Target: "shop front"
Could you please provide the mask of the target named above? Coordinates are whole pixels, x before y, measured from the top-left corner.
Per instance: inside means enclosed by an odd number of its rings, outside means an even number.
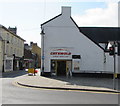
[[[71,72],[72,72],[72,60],[51,60],[51,72],[58,76],[65,76]]]
[[[6,54],[5,57],[3,67],[4,68],[3,72],[13,71],[13,57],[8,57]]]
[[[80,57],[79,60],[78,58],[76,62],[76,59],[74,57],[76,56],[72,55],[73,53],[73,48],[53,48],[49,51],[51,51],[50,54],[50,69],[51,73],[56,75],[59,76],[72,76],[72,72],[75,70],[80,70],[79,65],[79,64],[78,60],[80,61]]]
[[[19,70],[23,70],[23,61],[24,61],[23,57],[18,57],[14,55],[12,56],[14,56],[13,61],[13,70],[15,71]]]

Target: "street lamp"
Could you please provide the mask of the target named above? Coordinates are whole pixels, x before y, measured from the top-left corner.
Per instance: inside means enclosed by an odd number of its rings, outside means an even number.
[[[42,37],[42,64],[41,71],[42,71],[41,75],[45,74],[44,73],[44,56],[45,58],[44,53],[44,39],[45,33],[43,28],[41,32],[42,33],[40,33]]]

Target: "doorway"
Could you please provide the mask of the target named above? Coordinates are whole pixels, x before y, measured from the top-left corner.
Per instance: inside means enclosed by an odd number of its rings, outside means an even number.
[[[58,76],[66,76],[68,71],[72,71],[72,61],[70,60],[51,60],[51,72],[56,74]]]
[[[60,76],[66,76],[66,61],[57,61],[57,75]]]

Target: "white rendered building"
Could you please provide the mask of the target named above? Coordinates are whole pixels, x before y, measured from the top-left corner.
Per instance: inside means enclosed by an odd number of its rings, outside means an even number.
[[[68,72],[75,73],[80,73],[84,72],[91,73],[113,73],[114,68],[113,65],[113,57],[108,55],[110,54],[107,52],[105,52],[105,48],[106,44],[101,42],[97,43],[84,34],[74,21],[71,16],[71,7],[62,7],[62,13],[50,20],[42,24],[41,27],[42,43],[41,50],[42,55],[41,59],[42,63],[41,66],[42,70],[42,74],[47,74],[54,73],[57,75],[67,75]]]

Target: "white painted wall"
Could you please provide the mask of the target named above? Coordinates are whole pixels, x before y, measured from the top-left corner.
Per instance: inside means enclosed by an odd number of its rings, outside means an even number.
[[[106,58],[106,62],[104,64],[104,71],[107,73],[113,73],[114,69],[114,57],[109,55],[109,53],[105,53]]]
[[[99,43],[99,45],[105,49],[106,45],[103,43]]]
[[[62,15],[51,21],[43,25],[42,28],[43,28],[45,32],[44,42],[45,62],[45,72],[50,72],[50,58],[51,60],[50,53],[50,48],[53,47],[64,47],[69,48],[69,47],[73,48],[72,51],[73,54],[72,55],[80,54],[81,55],[80,66],[80,71],[113,71],[111,67],[111,65],[109,68],[110,62],[109,64],[108,62],[106,67],[104,63],[104,51],[89,39],[84,35],[81,33],[80,32],[74,23],[71,19],[69,15],[70,15],[69,11],[71,11],[67,8],[63,8],[62,13],[65,11],[66,14]],[[67,13],[66,11],[68,11],[68,15]]]

